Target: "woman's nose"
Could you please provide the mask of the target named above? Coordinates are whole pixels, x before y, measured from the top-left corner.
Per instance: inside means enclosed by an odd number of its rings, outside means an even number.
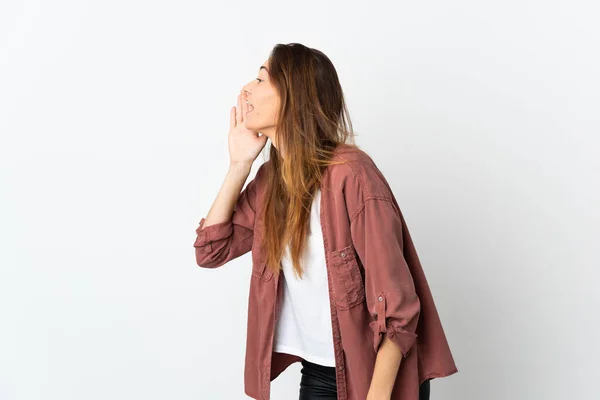
[[[243,86],[242,90],[247,92],[248,93],[252,92],[251,91],[251,86],[253,82],[254,81],[250,82]]]

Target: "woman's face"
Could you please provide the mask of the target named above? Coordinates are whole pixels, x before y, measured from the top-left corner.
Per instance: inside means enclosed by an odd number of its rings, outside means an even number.
[[[275,89],[271,83],[268,70],[268,59],[259,69],[257,78],[243,86],[243,90],[247,90],[247,99],[249,102],[247,114],[244,116],[246,128],[265,135],[269,137],[274,145],[275,129],[277,122],[277,115],[280,103],[279,96]]]

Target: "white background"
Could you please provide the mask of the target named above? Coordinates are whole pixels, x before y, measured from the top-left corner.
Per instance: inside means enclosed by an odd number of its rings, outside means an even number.
[[[258,2],[2,0],[0,14],[0,400],[209,399],[244,399],[243,374],[250,253],[214,271],[197,267],[194,256],[195,228],[212,204],[227,170],[229,110],[243,84],[253,79],[275,43],[299,42],[324,51],[336,65],[361,147],[371,155],[390,182],[409,225],[431,287],[459,372],[453,376],[432,381],[432,400],[596,399],[598,368],[600,196],[599,184],[600,30],[597,23],[598,7],[591,1],[506,1],[350,2],[346,1]],[[297,399],[300,365],[294,364],[273,382],[272,399]],[[249,180],[266,156],[258,158]]]

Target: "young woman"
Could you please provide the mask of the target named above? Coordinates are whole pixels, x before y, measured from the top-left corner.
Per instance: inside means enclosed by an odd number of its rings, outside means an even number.
[[[214,269],[252,250],[252,269],[250,285],[244,382],[246,394],[255,399],[270,400],[271,381],[294,362],[302,362],[299,400],[429,400],[429,380],[457,372],[427,281],[400,209],[386,180],[371,158],[354,144],[352,128],[335,68],[322,52],[297,43],[276,45],[258,72],[258,77],[245,85],[230,113],[229,151],[230,167],[223,184],[211,208],[196,230],[195,250],[197,265]],[[242,190],[252,165],[269,138],[271,143],[269,160],[260,166],[253,180]]]

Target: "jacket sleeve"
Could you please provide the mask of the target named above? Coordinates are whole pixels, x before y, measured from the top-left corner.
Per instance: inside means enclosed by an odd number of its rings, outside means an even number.
[[[364,206],[351,221],[351,233],[354,247],[363,265],[365,273],[365,288],[366,302],[371,318],[370,327],[374,335],[373,346],[376,353],[385,335],[400,347],[403,357],[406,357],[417,336],[415,332],[420,312],[420,303],[412,276],[403,253],[403,234],[404,222],[397,205],[393,200],[374,196],[364,201]]]
[[[194,243],[196,260],[198,266],[206,268],[214,268],[222,266],[229,261],[246,253],[252,249],[256,208],[257,188],[257,182],[264,164],[259,169],[254,179],[249,182],[239,195],[232,214],[228,220],[204,227],[204,216],[200,221],[196,231],[196,239]]]

